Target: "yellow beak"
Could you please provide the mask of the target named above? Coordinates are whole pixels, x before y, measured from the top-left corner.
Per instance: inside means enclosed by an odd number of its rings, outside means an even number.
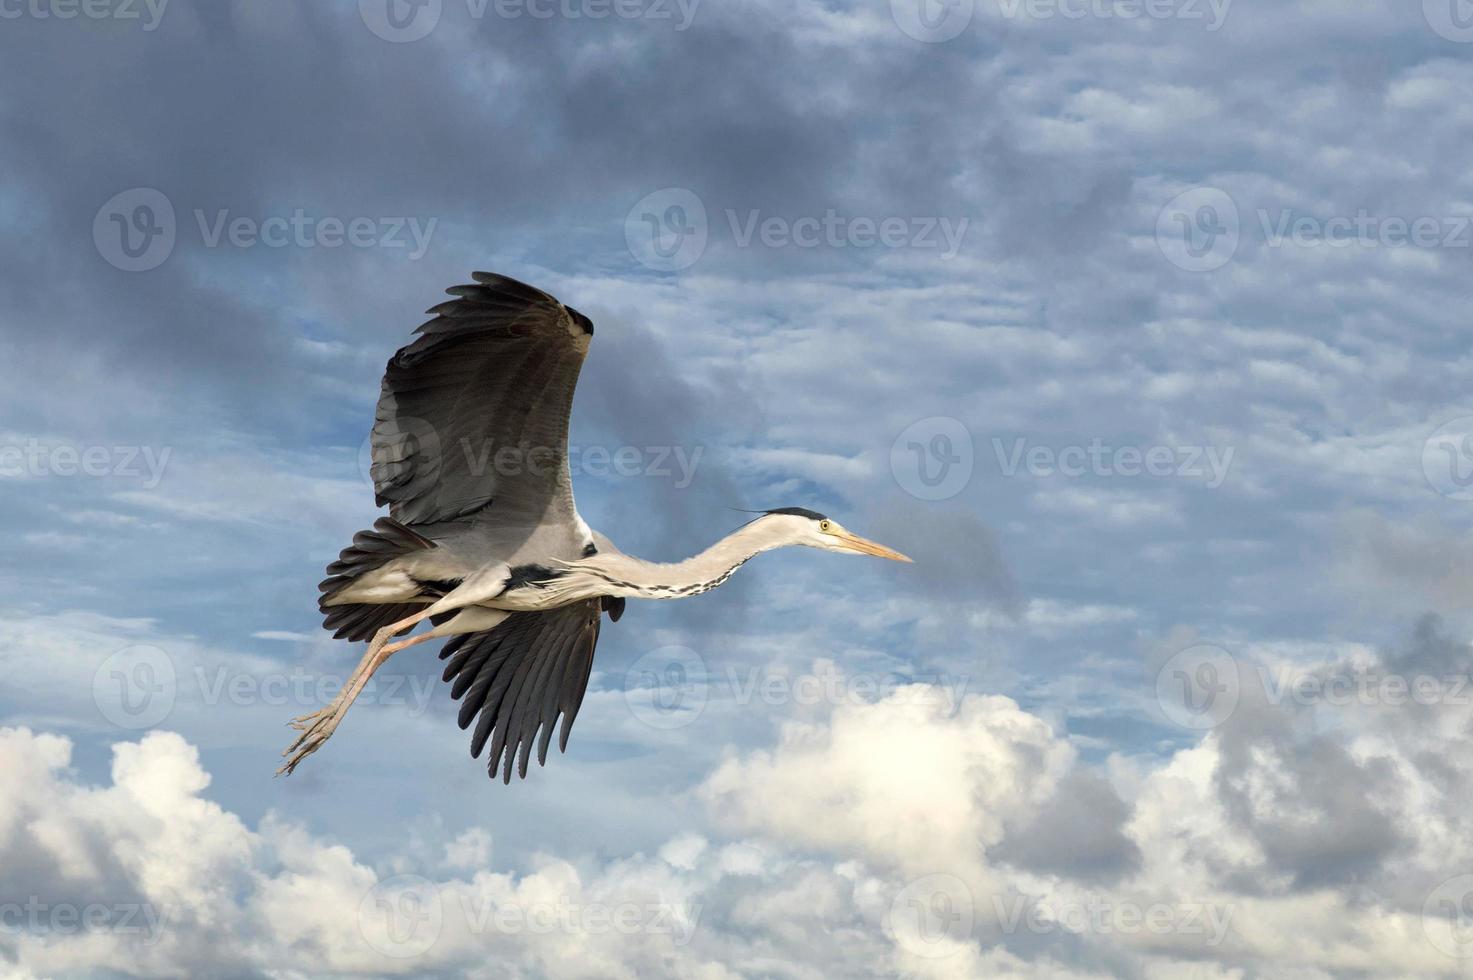
[[[842,531],[834,534],[841,544],[854,552],[902,562],[913,563],[913,559],[899,552],[871,540],[866,539],[847,531]]]

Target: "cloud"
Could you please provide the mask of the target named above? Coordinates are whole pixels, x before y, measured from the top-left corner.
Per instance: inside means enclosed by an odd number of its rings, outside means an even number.
[[[909,684],[875,704],[838,706],[828,725],[788,723],[775,750],[723,763],[701,788],[707,804],[733,826],[745,832],[762,831],[778,839],[834,851],[911,872],[955,866],[981,870],[987,849],[1002,839],[1007,816],[1034,808],[1072,761],[1073,751],[1040,722],[1006,698],[964,697],[951,718],[940,688]]]
[[[1140,862],[1139,847],[1122,832],[1130,810],[1109,782],[1098,774],[1081,769],[1072,771],[1059,780],[1051,797],[1041,802],[1023,817],[1015,818],[1007,836],[991,855],[996,859],[1035,871],[1083,879],[1113,879],[1137,868]]]
[[[1447,527],[1425,516],[1399,521],[1365,508],[1342,515],[1335,575],[1338,583],[1363,601],[1390,612],[1406,614],[1429,608],[1460,609],[1468,595],[1473,593],[1473,559],[1469,558],[1466,533],[1450,533]]]
[[[1432,4],[1166,4],[1224,18],[1071,16],[1059,5],[978,3],[953,41],[916,42],[887,3],[702,2],[685,31],[653,19],[483,16],[447,0],[438,29],[414,44],[382,41],[348,0],[323,6],[169,5],[156,30],[13,10],[0,49],[18,84],[0,95],[0,303],[4,461],[40,440],[40,464],[5,483],[3,721],[32,731],[10,736],[0,796],[2,890],[66,902],[187,904],[177,929],[152,947],[115,930],[0,935],[5,971],[248,976],[369,972],[544,975],[1303,976],[1457,974],[1462,966],[1428,941],[1421,908],[1438,880],[1469,870],[1468,710],[1451,693],[1468,665],[1466,455],[1427,436],[1473,411],[1465,336],[1468,246],[1272,240],[1280,221],[1432,220],[1448,231],[1469,214],[1467,57]],[[319,706],[319,691],[266,683],[343,674],[360,653],[319,633],[313,585],[337,549],[375,516],[357,461],[385,361],[444,287],[488,266],[546,286],[599,322],[574,419],[575,444],[703,449],[692,478],[579,476],[584,515],[628,550],[660,559],[694,553],[737,522],[724,506],[810,505],[921,559],[905,567],[807,554],[765,555],[716,593],[688,603],[640,605],[602,635],[595,679],[569,753],[510,794],[489,795],[446,713],[431,650],[392,664],[401,702],[365,701],[314,770],[263,791],[285,718]],[[715,678],[882,677],[875,696],[833,705],[738,698],[720,683],[695,721],[673,732],[642,724],[621,687],[629,664],[671,643],[697,648]],[[1162,726],[1136,651],[1180,622],[1231,648],[1244,670],[1238,711],[1210,733]],[[689,945],[646,935],[476,932],[459,910],[566,896],[584,905],[653,891],[704,906]],[[251,223],[304,216],[434,221],[427,249],[211,244],[199,227],[223,212]],[[369,944],[355,910],[366,889],[399,873],[422,876],[456,912],[431,952],[402,961]],[[741,243],[732,229],[754,215],[789,226],[836,218],[966,221],[957,248]],[[634,203],[665,187],[690,188],[707,209],[708,245],[692,267],[670,274],[642,266],[625,239]],[[1098,441],[1113,447],[1232,450],[1223,477],[1005,470],[1014,444],[1059,455]],[[157,269],[124,273],[92,236],[102,203],[134,186],[158,189],[175,208],[177,242]],[[175,739],[118,730],[94,695],[128,674],[106,659],[129,647],[154,647],[176,670]],[[1015,901],[1053,912],[1198,903],[1232,919],[1220,945],[1202,935],[1000,925]],[[953,419],[975,450],[966,480],[943,502],[908,495],[889,455],[910,425]],[[961,877],[980,924],[937,950],[891,909],[938,909],[905,886],[935,873]],[[1204,189],[1230,198],[1239,233],[1225,265],[1202,273],[1175,264],[1171,230],[1204,232],[1212,215],[1168,203]],[[1434,703],[1299,699],[1277,672],[1319,691],[1357,691],[1365,678],[1432,678]],[[952,680],[937,705],[899,701],[894,680]],[[370,908],[412,909],[420,894],[408,885],[371,897]],[[101,473],[74,472],[71,454],[101,459]]]
[[[24,976],[53,974],[102,959],[122,973],[180,977],[201,972],[475,976],[489,957],[530,975],[738,977],[782,963],[793,976],[909,974],[951,978],[996,970],[1022,977],[1181,974],[1189,962],[1209,976],[1259,968],[1443,975],[1449,962],[1426,938],[1423,902],[1454,867],[1439,861],[1465,806],[1435,812],[1408,802],[1440,791],[1413,764],[1428,733],[1381,725],[1377,713],[1346,712],[1338,732],[1294,741],[1295,711],[1264,701],[1152,769],[1117,757],[1102,768],[1088,766],[1052,727],[1004,697],[970,695],[949,707],[942,691],[915,684],[782,725],[772,745],[724,759],[695,786],[705,818],[648,852],[536,854],[522,872],[499,868],[483,827],[445,838],[438,855],[400,843],[370,859],[273,812],[251,825],[205,796],[212,782],[192,744],[167,731],[113,744],[110,782],[91,786],[74,775],[69,739],[25,729],[0,729],[0,859],[14,903],[0,946]],[[1394,851],[1375,842],[1378,811],[1401,829]],[[1376,766],[1412,773],[1414,784],[1378,788]],[[1429,625],[1413,638],[1409,655],[1440,642]],[[56,910],[91,908],[86,928]],[[954,914],[927,920],[942,895]],[[1379,811],[1356,805],[1363,792],[1381,801]],[[1457,765],[1458,793],[1466,793],[1466,766]]]

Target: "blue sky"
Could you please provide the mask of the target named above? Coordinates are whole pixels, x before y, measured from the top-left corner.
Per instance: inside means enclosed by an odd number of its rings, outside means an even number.
[[[1472,232],[1473,14],[1464,0],[1385,4],[1304,0],[896,0],[892,3],[381,0],[301,6],[3,4],[0,220],[0,489],[9,560],[0,564],[0,972],[7,976],[1350,977],[1473,973],[1469,611],[1473,376],[1466,340]],[[728,508],[810,506],[915,557],[913,567],[792,550],[763,556],[706,597],[640,604],[603,630],[591,685],[566,753],[505,788],[469,756],[430,646],[395,657],[331,742],[289,779],[271,779],[292,717],[315,709],[362,652],[320,631],[315,587],[325,563],[376,516],[364,448],[384,362],[449,287],[484,268],[542,286],[598,324],[571,424],[580,512],[628,552],[668,560],[692,554],[745,519]],[[100,908],[86,928],[56,910]]]

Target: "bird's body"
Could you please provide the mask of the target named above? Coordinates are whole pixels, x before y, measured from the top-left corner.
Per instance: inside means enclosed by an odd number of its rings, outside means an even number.
[[[372,434],[372,474],[377,501],[390,506],[390,515],[354,537],[320,585],[324,626],[340,637],[372,643],[340,697],[321,711],[293,722],[303,733],[287,750],[286,773],[327,740],[375,669],[396,651],[433,638],[452,637],[441,653],[464,728],[474,720],[473,755],[491,738],[490,772],[505,758],[503,777],[509,781],[514,756],[522,776],[539,731],[538,760],[543,761],[555,722],[562,717],[561,747],[583,697],[603,614],[617,621],[628,598],[671,599],[697,595],[717,587],[757,553],[792,544],[906,560],[902,555],[852,534],[822,515],[799,507],[766,511],[692,558],[667,564],[627,556],[578,515],[568,466],[567,429],[577,377],[594,331],[591,320],[539,290],[498,274],[476,273],[475,284],[448,290],[456,298],[433,308],[417,339],[394,355],[386,370]],[[427,619],[432,629],[396,643],[388,641]]]

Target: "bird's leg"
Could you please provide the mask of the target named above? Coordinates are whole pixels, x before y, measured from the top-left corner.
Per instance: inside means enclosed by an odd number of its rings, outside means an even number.
[[[366,653],[342,689],[330,704],[316,712],[295,719],[289,724],[303,733],[281,754],[290,758],[277,771],[277,775],[290,774],[301,761],[314,752],[332,735],[353,702],[379,667],[394,653],[412,643],[408,642],[386,646],[392,637],[416,625],[430,614],[428,609],[382,628],[376,633]],[[431,638],[426,634],[413,642]]]
[[[386,646],[381,653],[382,658],[386,658],[409,647],[425,641],[439,638],[435,631],[408,638]]]

